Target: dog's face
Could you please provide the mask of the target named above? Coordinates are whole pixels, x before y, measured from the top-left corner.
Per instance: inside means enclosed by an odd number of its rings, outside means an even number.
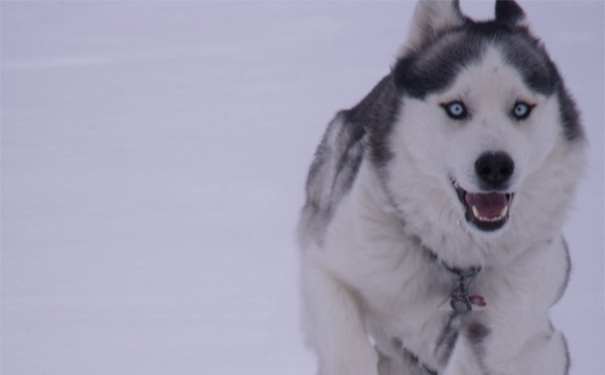
[[[421,173],[447,187],[454,208],[472,228],[484,232],[495,232],[504,229],[514,211],[515,194],[522,189],[526,176],[535,172],[542,166],[563,134],[558,117],[559,110],[556,98],[538,93],[526,85],[518,71],[506,63],[497,48],[489,48],[480,60],[465,67],[446,90],[430,94],[421,99],[411,97],[404,100],[398,141],[403,143],[395,149],[406,149],[416,165],[421,165]]]
[[[415,24],[421,30],[412,30],[412,38],[394,70],[395,81],[402,97],[398,120],[394,126],[389,141],[391,159],[387,164],[387,188],[393,202],[409,217],[421,218],[426,222],[449,228],[449,232],[457,231],[462,223],[467,231],[488,238],[494,238],[507,230],[511,222],[517,220],[517,226],[538,224],[537,216],[556,211],[561,188],[552,186],[562,177],[574,184],[576,179],[557,169],[557,159],[566,147],[582,137],[573,103],[566,94],[558,72],[540,44],[527,30],[522,12],[514,2],[502,2],[495,21],[476,23],[463,17],[456,2],[426,2],[417,10]],[[569,159],[568,170],[581,163]],[[447,230],[441,237],[447,238]]]

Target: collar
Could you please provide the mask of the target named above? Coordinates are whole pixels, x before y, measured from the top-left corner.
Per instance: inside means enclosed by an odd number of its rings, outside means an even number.
[[[450,305],[454,311],[468,311],[472,310],[472,305],[481,306],[485,306],[486,304],[483,297],[478,295],[469,296],[469,287],[477,275],[481,270],[481,266],[475,266],[464,268],[453,267],[449,265],[441,259],[431,250],[423,246],[424,251],[432,261],[440,265],[457,278],[452,289],[450,297]]]

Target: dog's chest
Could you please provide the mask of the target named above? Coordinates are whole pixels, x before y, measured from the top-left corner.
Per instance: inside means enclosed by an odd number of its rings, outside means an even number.
[[[366,321],[367,332],[381,352],[390,356],[404,356],[406,349],[436,366],[440,345],[446,332],[457,332],[452,316],[452,294],[460,288],[459,278],[426,251],[417,239],[404,233],[397,222],[375,219],[361,223],[355,205],[348,205],[351,201],[346,199],[328,232],[325,256],[333,272],[352,289],[359,298],[359,306]],[[481,293],[476,284],[468,285],[468,295]]]
[[[479,283],[475,284],[477,274],[469,274],[462,278],[435,259],[423,252],[423,248],[412,242],[409,247],[399,248],[399,253],[393,248],[389,252],[386,247],[376,249],[362,261],[366,268],[366,277],[359,279],[356,288],[359,292],[364,305],[368,333],[379,351],[390,357],[406,358],[412,355],[419,358],[431,368],[437,368],[444,358],[448,357],[457,336],[463,325],[471,324],[473,319],[461,319],[466,314],[454,310],[453,305],[457,293],[462,293],[471,310],[482,310],[481,304],[486,301],[476,299],[482,292]],[[461,292],[461,281],[466,290]]]
[[[367,307],[366,312],[367,331],[379,351],[387,357],[401,360],[412,355],[419,358],[431,368],[437,367],[444,352],[450,351],[448,342],[458,333],[458,322],[451,319],[454,313],[449,304],[455,279],[442,271],[438,265],[427,263],[424,269],[403,264],[386,273],[384,268],[381,273],[375,273],[375,279],[360,287],[362,296]]]

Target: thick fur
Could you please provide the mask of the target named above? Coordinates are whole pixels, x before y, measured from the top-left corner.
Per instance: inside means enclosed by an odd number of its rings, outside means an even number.
[[[514,1],[497,1],[494,21],[476,23],[462,15],[457,1],[419,1],[409,38],[392,70],[356,107],[340,112],[330,124],[318,148],[307,180],[307,200],[303,209],[299,229],[302,252],[302,286],[305,334],[319,361],[320,375],[432,374],[449,375],[566,375],[570,361],[564,337],[549,322],[549,308],[562,296],[571,265],[561,229],[584,165],[584,136],[576,108],[556,68],[539,41],[529,31],[523,11]],[[506,223],[492,231],[473,225],[456,189],[479,194],[490,191],[477,175],[477,161],[485,152],[507,154],[514,163],[514,171],[506,182],[506,193],[514,194]],[[453,311],[448,302],[458,280],[454,271],[471,267],[481,268],[469,287],[471,294],[482,296],[487,304],[469,311]],[[462,120],[449,118],[444,105],[455,101],[463,102],[469,115]],[[510,111],[518,102],[531,103],[533,109],[526,119],[514,118]]]

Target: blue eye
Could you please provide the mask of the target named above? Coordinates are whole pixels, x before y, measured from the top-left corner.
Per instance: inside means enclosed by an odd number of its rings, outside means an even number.
[[[533,108],[533,106],[523,102],[517,102],[514,107],[512,113],[513,116],[518,120],[522,120],[528,118]]]
[[[458,101],[455,101],[450,103],[444,104],[442,106],[445,110],[448,116],[453,119],[457,120],[461,120],[467,117],[467,111],[463,103]]]

